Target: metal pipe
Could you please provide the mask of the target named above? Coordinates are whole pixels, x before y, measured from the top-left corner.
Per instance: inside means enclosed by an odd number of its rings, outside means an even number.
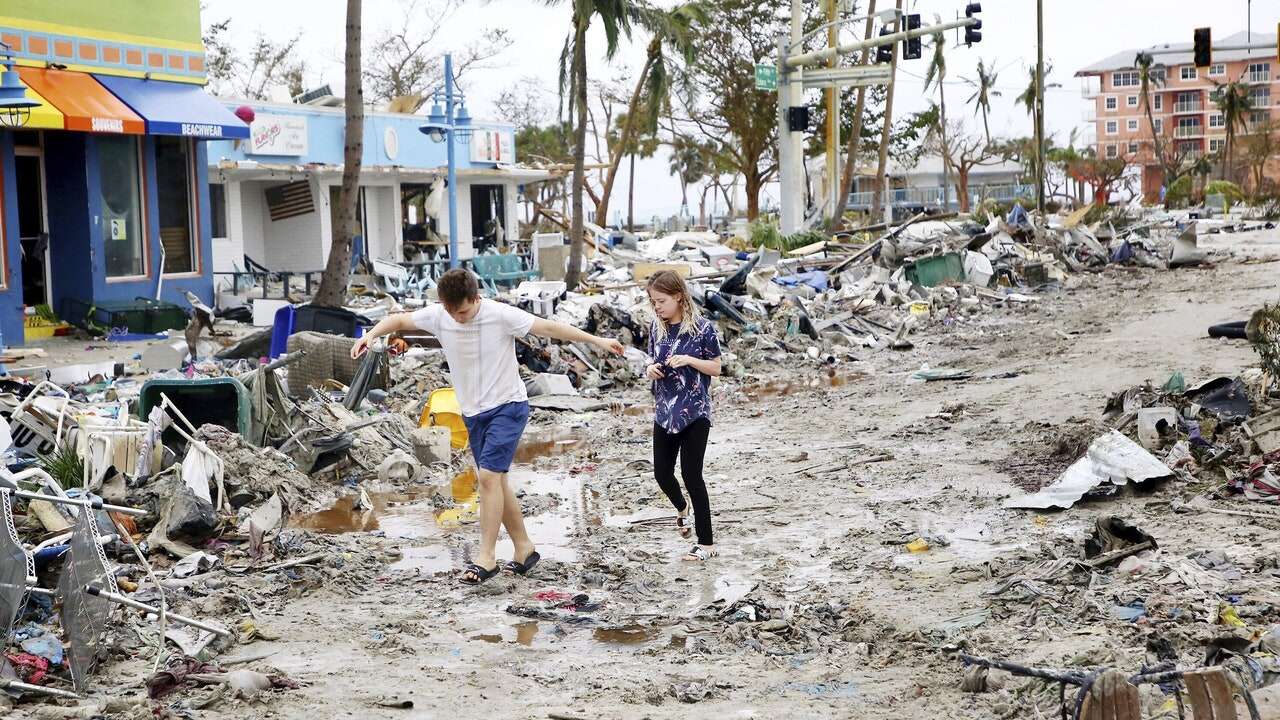
[[[822,63],[839,54],[848,54],[862,50],[914,38],[927,36],[953,29],[967,27],[979,23],[978,18],[965,18],[912,30],[901,31],[867,40],[841,45],[835,48],[828,48],[785,58],[783,65],[789,68]]]
[[[86,585],[84,591],[93,596],[98,597],[129,607],[157,615],[161,615],[161,610],[157,608],[121,595],[104,590],[94,585]],[[231,631],[196,620],[170,612],[166,610],[164,613],[165,619],[210,632],[221,637],[231,637]]]
[[[140,517],[147,515],[148,511],[141,509],[104,503],[101,499],[88,500],[57,497],[23,491],[11,491],[14,496],[35,501],[44,501],[97,510],[102,510]]]
[[[18,681],[5,679],[0,678],[0,689],[37,693],[65,699],[79,700],[84,698],[81,696],[69,691],[24,683]]]

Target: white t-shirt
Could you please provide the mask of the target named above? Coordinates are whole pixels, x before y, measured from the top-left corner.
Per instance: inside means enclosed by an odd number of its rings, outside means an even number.
[[[418,328],[435,336],[440,342],[449,364],[452,380],[463,414],[471,417],[508,403],[527,401],[527,391],[520,377],[515,350],[515,339],[529,333],[536,318],[523,310],[488,299],[482,299],[480,311],[466,324],[457,323],[440,304],[429,305],[412,313],[412,320]]]

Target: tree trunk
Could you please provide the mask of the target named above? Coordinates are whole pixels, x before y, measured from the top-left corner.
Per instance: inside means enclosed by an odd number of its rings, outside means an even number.
[[[699,211],[699,226],[703,227],[707,227],[706,214],[706,198],[708,190],[713,188],[709,184],[703,187],[700,198]]]
[[[635,168],[635,155],[633,152],[630,157],[628,200],[628,232],[634,232],[634,190]]]
[[[576,105],[577,122],[575,130],[574,167],[573,171],[571,204],[572,208],[570,259],[565,281],[569,290],[576,289],[579,281],[583,254],[584,234],[583,195],[585,183],[585,147],[587,127],[586,36],[586,21],[575,18],[576,27],[571,72],[571,85]]]
[[[746,217],[748,221],[754,221],[759,216],[759,194],[763,184],[760,179],[758,171],[754,171],[744,174],[745,189],[747,202]]]
[[[846,204],[852,191],[857,158],[861,148],[862,136],[861,132],[865,109],[866,87],[858,87],[854,117],[846,153],[845,163],[842,171],[839,198]],[[863,41],[871,39],[873,27],[873,17],[875,13],[876,0],[869,0]],[[843,223],[843,204],[836,213],[834,210],[828,227],[829,231],[834,231]],[[865,50],[859,60],[859,65],[864,65],[869,61],[872,50]]]
[[[876,192],[873,198],[872,212],[873,216],[879,214],[882,209],[882,199],[887,186],[886,172],[892,120],[896,73],[898,62],[898,43],[894,43],[892,52],[891,73],[886,101],[877,172]],[[902,17],[904,0],[897,0],[898,18]],[[895,21],[895,31],[901,29],[901,21]]]
[[[959,209],[960,213],[966,213],[970,211],[969,188],[969,168],[961,166],[955,168],[956,172]]]
[[[345,67],[345,106],[344,161],[340,199],[339,227],[332,228],[332,241],[324,273],[312,304],[319,307],[337,308],[344,304],[350,274],[353,240],[358,233],[357,210],[363,141],[363,110],[361,52],[361,0],[347,0]]]
[[[612,191],[625,149],[630,145],[635,132],[636,115],[642,95],[644,84],[656,58],[656,38],[651,42],[648,56],[640,73],[632,96],[629,102],[626,117],[616,150],[610,153],[609,164],[597,206],[597,217],[600,225],[607,223],[607,213]]]

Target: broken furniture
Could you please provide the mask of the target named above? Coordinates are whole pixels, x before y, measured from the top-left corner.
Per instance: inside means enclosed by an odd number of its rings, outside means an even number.
[[[514,254],[496,254],[494,255],[477,255],[471,259],[472,266],[482,286],[486,288],[491,295],[498,295],[498,284],[509,286],[519,282],[537,277],[539,272],[535,270],[525,270],[521,258]]]

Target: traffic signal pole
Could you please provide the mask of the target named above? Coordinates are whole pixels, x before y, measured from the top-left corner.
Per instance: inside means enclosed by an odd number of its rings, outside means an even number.
[[[791,0],[789,35],[780,35],[778,43],[778,91],[777,113],[780,196],[779,201],[781,232],[788,235],[798,231],[804,220],[805,198],[805,187],[803,131],[793,131],[790,127],[790,109],[803,106],[803,86],[798,68],[793,70],[786,63],[789,49],[802,41],[803,19],[800,0]]]
[[[871,67],[835,68],[836,60],[840,57],[887,45],[894,45],[905,40],[924,37],[948,30],[982,26],[977,17],[967,17],[939,24],[877,36],[867,40],[832,46],[810,52],[791,55],[804,41],[801,0],[790,0],[790,34],[778,36],[777,115],[780,198],[780,230],[785,236],[800,231],[805,223],[804,128],[791,129],[791,109],[803,107],[805,87],[832,87],[837,94],[840,87],[880,85],[887,83],[889,73]],[[841,204],[845,199],[836,197],[833,201]],[[893,22],[899,23],[900,11]]]

